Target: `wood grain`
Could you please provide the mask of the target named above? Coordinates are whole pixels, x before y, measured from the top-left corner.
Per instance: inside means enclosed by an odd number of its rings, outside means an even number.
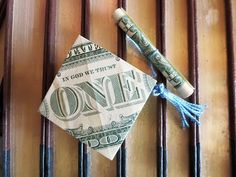
[[[230,145],[230,136],[234,140],[235,136],[229,135],[235,130],[232,124],[235,119],[235,72],[235,59],[229,51],[236,53],[235,37],[236,33],[236,1],[232,0],[232,29],[226,28],[229,12],[223,0],[191,1],[196,3],[198,40],[192,43],[198,42],[198,59],[199,65],[189,63],[192,59],[188,41],[191,42],[191,33],[188,29],[187,20],[194,18],[188,14],[187,0],[151,0],[147,1],[135,0],[127,0],[127,10],[129,14],[152,41],[185,76],[191,75],[191,72],[199,71],[199,102],[208,105],[207,111],[201,119],[200,133],[201,147],[202,177],[227,177],[234,176],[235,170],[235,164]],[[40,175],[39,157],[41,118],[37,111],[43,96],[42,92],[45,25],[46,0],[39,1],[33,0],[9,0],[6,28],[6,41],[4,42],[4,25],[0,32],[0,79],[4,71],[4,78],[3,115],[4,125],[3,129],[4,147],[3,165],[4,176],[29,177]],[[182,177],[191,176],[190,169],[197,167],[189,162],[189,143],[197,143],[195,135],[191,136],[188,129],[182,130],[179,116],[173,108],[168,103],[167,112],[167,120],[165,125],[163,114],[163,107],[159,106],[160,98],[151,97],[148,101],[127,138],[127,177],[153,177],[157,176]],[[113,11],[117,8],[119,1],[90,0],[90,23],[82,20],[82,0],[53,0],[57,4],[55,8],[55,41],[48,45],[55,48],[50,70],[54,75],[61,65],[69,49],[80,32],[85,33],[89,27],[90,40],[115,53],[118,51],[118,28],[112,18]],[[54,125],[53,137],[54,159],[53,173],[55,177],[70,177],[79,176],[78,141]],[[91,177],[107,177],[116,176],[116,160],[110,161],[91,149]],[[127,37],[127,61],[150,75],[151,71],[146,61],[132,42]],[[157,166],[163,161],[158,153],[157,148],[167,146],[168,153],[167,166],[163,163],[159,166],[165,171],[157,170]],[[5,61],[4,68],[2,67],[4,54]],[[234,45],[229,44],[230,40],[234,41]],[[163,129],[166,124],[166,135]],[[3,50],[3,43],[7,46]],[[9,154],[11,158],[8,165],[9,159]]]
[[[232,18],[232,34],[231,36],[232,40],[232,44],[233,44],[231,49],[234,55],[232,55],[232,58],[228,58],[228,59],[230,62],[231,71],[235,71],[228,74],[232,74],[231,79],[232,77],[231,81],[232,89],[228,91],[230,92],[234,92],[231,94],[234,95],[232,98],[230,94],[229,95],[231,98],[228,99],[233,100],[235,101],[231,101],[231,103],[229,107],[230,108],[234,109],[234,111],[229,110],[231,115],[235,120],[236,121],[236,88],[235,84],[236,76],[236,37],[235,39],[236,33],[236,1],[233,1],[231,0]],[[236,134],[233,139],[235,143],[234,150],[234,152],[235,154],[230,158],[235,160],[236,153]],[[234,172],[232,175],[236,175],[236,163],[234,160],[234,162],[231,166],[231,167]],[[235,127],[234,131],[236,132],[236,124],[235,122]],[[229,75],[228,77],[230,77]]]
[[[199,104],[199,68],[198,47],[198,38],[197,23],[196,2],[195,0],[188,0],[187,3],[188,25],[188,49],[189,71],[189,77],[190,81],[195,89],[194,93],[191,96],[189,100],[193,103],[198,104]],[[201,176],[201,149],[199,130],[199,126],[194,123],[190,123],[190,127],[189,146],[189,156],[190,154],[189,161],[189,167],[190,165],[189,174],[190,176],[199,177]]]
[[[13,14],[13,2],[14,1],[10,0],[8,2],[6,20],[6,35],[5,39],[4,56],[4,72],[3,72],[5,79],[2,83],[3,85],[3,96],[2,100],[3,104],[3,109],[2,114],[3,114],[2,118],[3,124],[3,134],[2,132],[3,138],[3,157],[2,155],[3,161],[3,167],[2,171],[3,171],[2,175],[3,177],[12,175],[11,174],[11,165],[12,167],[10,160],[11,153],[10,142],[11,138],[10,137],[10,131],[11,115],[10,111],[11,105],[11,79],[12,81],[11,74],[11,69],[12,49],[12,34]]]
[[[236,22],[234,16],[235,18],[234,10],[236,3],[234,3],[230,0],[229,1],[225,1],[225,14],[226,28],[226,32],[227,42],[226,40],[227,46],[227,64],[228,76],[227,74],[228,80],[228,103],[230,106],[228,107],[229,115],[229,120],[230,140],[230,148],[231,168],[232,176],[236,176],[236,88],[236,82],[235,84],[236,76],[235,70],[236,65],[235,62],[236,58],[235,51],[235,41],[234,34],[235,36],[234,27],[235,27],[234,22]]]
[[[157,114],[156,114],[158,126],[157,131],[157,172],[158,176],[163,177],[167,176],[168,171],[167,156],[168,156],[167,145],[167,104],[166,100],[158,98],[157,99]],[[156,31],[157,37],[156,42],[157,40],[157,47],[160,52],[165,56],[166,56],[166,0],[158,0],[156,6],[158,7],[156,8],[157,24]],[[166,78],[160,73],[162,72],[157,71],[157,81],[166,85]]]
[[[230,172],[229,141],[228,107],[227,84],[227,64],[226,51],[225,14],[223,1],[217,0],[213,0],[209,1],[197,1],[198,27],[199,59],[200,102],[208,104],[207,110],[204,116],[202,117],[200,131],[201,129],[202,155],[202,176],[222,177],[221,176],[227,177],[231,175]]]
[[[112,18],[112,14],[113,12],[117,7],[117,3],[115,0],[111,1],[102,0],[98,1],[94,0],[90,0],[90,40],[107,49],[116,54],[117,52],[117,28]],[[116,174],[116,160],[111,161],[102,156],[96,152],[92,150],[91,169],[92,169],[91,174],[91,176],[102,177],[106,177],[115,176]]]
[[[79,142],[78,145],[79,159],[79,164],[80,176],[82,176],[87,177],[91,175],[91,154],[90,150],[87,145]],[[82,10],[81,21],[81,35],[88,39],[90,39],[90,0],[82,0],[82,4],[81,6]]]
[[[2,24],[4,21],[6,15],[7,1],[8,0],[0,0],[0,26],[1,28]]]
[[[23,176],[28,177],[37,176],[39,173],[39,155],[40,133],[40,117],[37,111],[41,101],[42,77],[43,58],[44,34],[44,19],[42,15],[45,11],[45,1],[23,0],[25,1],[14,1],[14,7],[13,5],[13,1],[8,1],[13,9],[12,15],[8,16],[8,20],[12,21],[12,27],[8,22],[8,27],[12,35],[7,42],[8,53],[5,58],[9,62],[6,69],[11,69],[10,80],[11,81],[9,91],[10,100],[8,109],[9,109],[10,129],[10,148],[11,159],[10,163],[11,167],[11,176]],[[9,74],[6,71],[5,74]]]
[[[55,68],[54,64],[55,62],[55,40],[56,36],[55,33],[56,9],[57,3],[53,0],[48,0],[50,1],[46,1],[45,16],[45,25],[44,46],[43,71],[43,90],[42,92],[43,96],[46,94],[54,78]],[[54,127],[53,123],[44,117],[42,117],[41,122],[41,132],[40,161],[40,176],[53,176],[54,158],[53,160],[54,152],[54,140],[53,131]]]
[[[0,28],[0,82],[2,81],[4,69],[4,48],[5,44],[4,46],[5,41],[5,37],[6,25],[5,20],[4,22]]]
[[[146,104],[144,108],[141,112],[137,120],[128,135],[127,142],[127,175],[131,177],[142,176],[156,176],[157,174],[156,168],[157,164],[156,151],[157,133],[156,102],[156,97],[150,97]],[[129,15],[141,29],[149,38],[155,45],[156,39],[156,1],[151,0],[149,1],[143,1],[139,0],[137,1],[131,0],[127,2],[127,11]],[[135,45],[127,38],[127,61],[141,70],[149,74],[152,73],[145,59],[140,53]]]
[[[121,146],[119,150],[116,155],[116,169],[117,173],[116,176],[119,177],[126,177],[127,175],[127,144],[125,139]],[[124,60],[126,61],[127,59],[127,55],[126,38],[126,34],[121,30],[123,29],[118,28],[117,32],[117,56],[118,56]],[[126,4],[127,4],[126,0],[118,0],[118,8],[123,8],[125,11],[126,9]]]
[[[187,28],[187,6],[186,1],[182,0],[175,1],[173,0],[166,2],[166,48],[166,56],[181,73],[188,78],[188,48],[187,37],[188,33]],[[168,176],[172,177],[177,176],[185,177],[189,175],[189,165],[188,160],[189,162],[188,145],[189,141],[188,136],[189,136],[188,129],[181,129],[181,123],[179,115],[176,111],[171,105],[167,103],[167,118],[168,116],[167,125],[167,138],[168,160]],[[172,87],[169,86],[169,89],[173,91]]]
[[[66,1],[61,0],[57,1],[56,22],[56,26],[55,55],[55,72],[59,69],[65,58],[67,53],[71,47],[77,37],[80,33],[81,29],[81,1],[75,0],[68,0]],[[78,171],[78,140],[77,140],[68,134],[60,128],[55,126],[54,129],[54,176],[58,177],[62,177],[66,176],[70,177],[78,176],[79,172]]]
[[[0,127],[1,125],[0,132],[0,147],[1,151],[0,156],[0,176],[2,177],[3,171],[3,80],[2,80],[4,69],[4,53],[5,35],[6,27],[5,23],[1,26],[0,31],[0,83],[1,81],[0,90],[0,122]]]

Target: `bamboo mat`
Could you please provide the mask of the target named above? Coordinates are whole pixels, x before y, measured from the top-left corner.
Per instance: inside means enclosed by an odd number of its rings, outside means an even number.
[[[235,112],[236,104],[235,88],[236,18],[236,0],[230,0],[145,0],[27,0],[0,0],[0,78],[4,78],[1,85],[3,89],[1,112],[1,156],[2,160],[1,171],[2,177],[89,177],[157,177],[188,177],[225,177],[236,176],[236,116]],[[150,75],[151,71],[146,61],[129,39],[119,30],[112,18],[113,11],[119,7],[123,7],[150,39],[171,62],[186,76],[196,89],[194,94],[188,101],[207,104],[208,108],[202,118],[200,127],[193,125],[188,129],[181,129],[181,123],[175,110],[172,106],[156,97],[150,97],[148,101],[122,147],[113,161],[108,160],[97,153],[88,149],[62,130],[40,116],[38,109],[40,103],[65,57],[67,52],[78,35],[81,34],[98,44],[123,58],[128,62]],[[159,73],[157,79],[162,82],[167,83]],[[5,2],[8,2],[6,18],[4,15],[6,7]]]

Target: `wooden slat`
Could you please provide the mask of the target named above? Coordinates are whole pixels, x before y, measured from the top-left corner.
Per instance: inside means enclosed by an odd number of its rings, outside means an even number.
[[[219,177],[223,176],[226,177],[231,176],[230,171],[229,138],[228,108],[228,104],[227,81],[227,69],[226,46],[225,17],[224,6],[224,2],[220,0],[210,1],[197,1],[197,9],[198,19],[197,23],[198,27],[199,65],[199,80],[200,102],[208,105],[207,111],[201,120],[201,124],[200,131],[201,129],[202,166],[202,176],[212,176]]]
[[[167,156],[167,142],[166,129],[167,125],[166,104],[166,100],[158,98],[157,99],[157,112],[158,110],[157,117],[158,124],[157,133],[157,162],[157,172],[158,176],[163,177],[167,176],[168,171]],[[165,56],[166,54],[166,0],[158,0],[157,3],[157,24],[156,28],[157,36],[157,47],[161,53]],[[164,76],[159,72],[158,71],[157,81],[165,84],[166,86],[166,80]]]
[[[145,106],[131,130],[127,138],[127,164],[127,176],[133,177],[140,176],[157,176],[156,165],[157,158],[156,157],[157,152],[156,151],[157,132],[156,105],[156,97],[150,97]],[[128,0],[127,3],[127,11],[129,15],[149,38],[155,45],[156,39],[156,1],[152,0],[148,1],[134,0]],[[141,70],[151,75],[151,71],[148,65],[146,60],[140,53],[135,45],[127,37],[127,61]]]
[[[188,78],[188,51],[187,34],[188,36],[187,29],[187,7],[186,1],[180,0],[176,1],[166,1],[166,47],[166,56],[181,73]],[[185,177],[189,175],[189,166],[188,159],[189,161],[188,147],[189,139],[188,129],[184,130],[181,127],[181,122],[178,114],[175,108],[173,108],[168,102],[167,107],[168,112],[167,113],[168,120],[167,121],[167,137],[168,159],[168,176],[178,176]],[[174,92],[174,91],[170,85],[169,89]]]
[[[90,37],[91,41],[92,41],[103,47],[116,54],[117,52],[117,28],[112,18],[112,14],[115,9],[117,8],[117,4],[116,0],[111,1],[103,0],[98,1],[96,0],[91,0],[90,3]],[[116,174],[116,163],[115,159],[111,161],[102,156],[96,152],[92,150],[91,169],[92,169],[91,174],[91,176],[102,177],[108,177],[115,176]]]
[[[236,9],[235,11],[236,6],[236,2],[235,1],[227,0],[229,1],[225,1],[225,12],[227,43],[227,58],[228,76],[227,74],[228,80],[228,92],[229,108],[228,106],[229,114],[230,135],[231,161],[231,168],[232,176],[236,176],[236,81],[235,83],[236,77],[235,69],[236,65],[235,61],[236,59],[236,53],[235,55],[236,49],[235,37],[236,33],[236,19],[235,14],[236,16]]]
[[[3,80],[2,80],[4,69],[4,53],[5,35],[6,27],[5,22],[0,28],[0,84],[1,82],[0,89],[0,121],[0,151],[1,149],[0,156],[0,176],[2,177],[3,171]]]
[[[5,64],[5,70],[4,75],[6,79],[4,82],[4,126],[4,148],[10,152],[10,163],[6,161],[9,156],[4,155],[4,172],[3,176],[37,176],[39,173],[39,155],[40,133],[40,117],[37,111],[41,100],[42,76],[43,59],[44,29],[44,17],[45,1],[40,1],[25,0],[24,3],[17,1],[10,0],[9,2],[8,11],[7,29]]]
[[[55,40],[56,36],[55,34],[56,12],[56,1],[52,0],[48,0],[50,1],[46,1],[45,16],[45,27],[44,46],[44,50],[43,71],[43,93],[42,91],[43,96],[46,94],[53,80],[55,71],[54,62],[55,64]],[[42,117],[41,124],[41,129],[40,162],[40,176],[44,177],[45,176],[53,176],[54,161],[53,157],[54,153],[54,147],[53,127],[54,129],[53,123],[46,119],[47,118]]]
[[[127,144],[125,139],[121,147],[117,153],[116,157],[116,161],[117,165],[116,168],[117,173],[116,176],[119,177],[126,177],[127,175]],[[116,31],[118,32],[117,35],[118,39],[117,40],[117,54],[118,56],[126,61],[127,54],[126,45],[126,35],[117,25],[118,30]],[[123,8],[125,11],[126,9],[126,0],[118,0],[118,8]]]
[[[11,89],[11,70],[12,50],[12,33],[13,13],[13,0],[9,0],[8,3],[7,9],[6,28],[6,35],[5,46],[9,46],[4,48],[4,70],[3,74],[5,75],[5,79],[3,82],[3,118],[2,116],[3,122],[3,158],[3,170],[2,175],[3,177],[7,177],[11,175],[11,170],[10,153],[11,155],[10,148],[10,126],[11,118],[10,114],[11,94],[10,87]]]
[[[123,148],[118,154],[117,160],[110,161],[92,150],[84,150],[82,156],[87,156],[91,151],[91,176],[104,177],[117,176],[121,177],[128,176],[171,176],[183,177],[187,176],[220,177],[235,176],[236,163],[235,158],[236,129],[235,100],[235,57],[236,47],[235,43],[236,27],[236,1],[232,0],[226,1],[217,0],[201,1],[192,0],[188,1],[184,0],[171,1],[163,0],[154,1],[127,0],[127,10],[129,14],[157,47],[185,76],[189,75],[190,81],[196,88],[195,93],[190,101],[204,103],[208,105],[207,111],[201,119],[200,129],[194,126],[191,130],[182,130],[179,116],[173,108],[168,103],[166,115],[166,104],[160,98],[150,97],[131,131]],[[64,59],[67,52],[79,33],[111,51],[120,55],[130,63],[147,73],[151,75],[151,71],[146,61],[129,39],[127,39],[127,58],[125,50],[124,37],[118,32],[118,28],[112,18],[112,12],[126,0],[98,1],[92,0],[86,12],[90,19],[86,17],[83,4],[90,0],[53,0],[47,1],[25,0],[21,1],[9,0],[6,28],[6,47],[3,53],[3,45],[0,45],[0,80],[2,75],[1,55],[5,52],[4,76],[3,119],[4,126],[3,131],[4,145],[3,162],[3,176],[38,176],[40,172],[39,158],[40,134],[40,117],[37,111],[43,97],[42,88],[46,94],[47,89]],[[79,158],[81,154],[78,150],[78,141],[54,125],[52,130],[43,120],[42,135],[42,145],[49,147],[42,150],[53,150],[53,157],[50,151],[41,153],[41,176],[52,176],[53,172],[55,177],[71,176],[89,176],[90,165],[89,158]],[[52,8],[45,17],[46,2],[54,2]],[[45,38],[45,19],[50,19],[47,24],[49,35]],[[126,165],[124,152],[127,146],[127,176],[124,172]],[[0,27],[2,20],[2,4],[5,0],[0,0]],[[188,3],[196,3],[196,15],[193,8],[189,8]],[[44,40],[46,44],[48,54],[44,56]],[[0,44],[3,44],[3,34],[0,30]],[[48,77],[42,86],[43,74]],[[51,165],[50,158],[54,161],[53,167],[47,167]],[[43,69],[43,57],[47,66]],[[201,155],[198,145],[201,139]],[[159,81],[165,82],[164,78],[158,77]]]
[[[5,37],[6,25],[5,20],[0,28],[0,82],[2,82],[3,75],[4,69],[4,48],[5,44],[4,46],[5,41]]]
[[[84,172],[82,173],[84,174],[80,173],[82,174],[79,176],[89,177],[91,174],[91,154],[90,150],[87,146],[86,144],[81,144],[79,141],[78,147],[79,145],[78,150],[81,155],[79,156],[80,158],[80,172]],[[82,13],[81,20],[82,18],[81,29],[81,33],[85,38],[90,39],[90,0],[82,0]],[[82,154],[83,152],[83,156]]]
[[[0,0],[0,27],[1,27],[6,15],[7,0]]]
[[[189,0],[191,1],[187,1],[188,17],[188,47],[189,51],[188,55],[189,61],[189,69],[190,81],[195,89],[194,93],[193,94],[190,98],[190,102],[199,104],[199,72],[198,51],[198,41],[197,20],[196,5],[196,1],[194,0]],[[190,172],[190,176],[199,177],[201,176],[201,156],[200,151],[201,153],[200,147],[201,149],[200,143],[199,126],[193,123],[191,123],[190,131],[189,150],[190,159],[189,157],[190,168],[189,171]]]
[[[54,62],[55,71],[58,71],[65,58],[67,53],[71,47],[77,37],[81,31],[81,1],[75,0],[68,0],[66,1],[62,0],[57,1],[56,12],[55,35],[56,36],[55,43],[55,64]],[[78,140],[77,140],[60,128],[55,126],[54,129],[54,177],[62,177],[66,176],[70,177],[79,175],[78,166],[78,150],[77,148]]]

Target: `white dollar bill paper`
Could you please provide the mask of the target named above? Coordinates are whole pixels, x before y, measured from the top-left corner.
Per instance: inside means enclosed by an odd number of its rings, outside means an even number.
[[[56,75],[54,80],[41,104],[39,109],[40,113],[58,126],[65,130],[73,136],[108,158],[112,160],[138,116],[154,87],[157,81],[150,76],[103,48],[81,36],[79,36],[70,50],[64,62]]]

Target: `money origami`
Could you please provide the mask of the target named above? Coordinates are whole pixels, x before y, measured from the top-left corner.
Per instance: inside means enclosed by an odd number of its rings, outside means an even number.
[[[107,50],[88,40],[81,36],[79,36],[70,50],[65,60],[57,74],[44,99],[39,109],[40,113],[58,126],[70,133],[73,136],[108,158],[112,160],[138,116],[154,87],[157,82],[153,78],[123,60]]]

